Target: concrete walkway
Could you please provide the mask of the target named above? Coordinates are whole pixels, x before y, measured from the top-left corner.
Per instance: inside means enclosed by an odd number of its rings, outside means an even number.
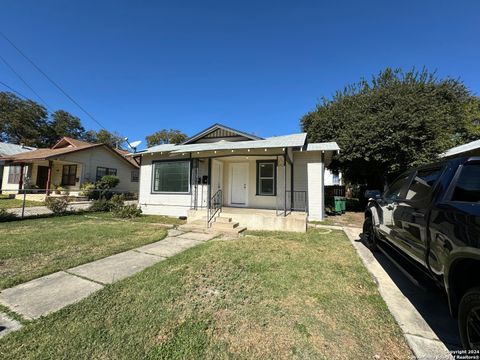
[[[410,347],[414,353],[417,359],[453,359],[452,355],[445,345],[439,338],[416,308],[404,294],[377,260],[370,250],[365,247],[361,241],[360,235],[363,230],[359,228],[345,227],[344,230],[346,234],[355,248],[365,266],[375,279],[378,285],[379,292],[386,303],[391,313],[400,327]]]
[[[109,284],[133,275],[150,266],[213,238],[217,235],[191,232],[185,233],[175,229],[170,229],[166,238],[160,241],[72,268],[55,273],[0,291],[0,303],[27,319],[35,319],[57,311],[68,305],[79,301],[93,293],[103,288],[104,284]],[[0,314],[0,329],[8,330],[8,326],[14,326],[18,329],[18,323],[12,323],[8,316]]]

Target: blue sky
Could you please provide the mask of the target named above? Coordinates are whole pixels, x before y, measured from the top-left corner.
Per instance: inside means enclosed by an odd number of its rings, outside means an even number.
[[[300,131],[299,118],[313,108],[321,97],[329,97],[336,90],[363,77],[369,77],[387,66],[407,68],[414,66],[436,69],[439,75],[460,78],[476,94],[480,94],[480,1],[473,1],[255,1],[32,1],[2,0],[0,15],[0,29],[110,131],[117,131],[133,140],[142,139],[147,135],[162,128],[177,128],[191,135],[213,123],[218,122],[263,136],[281,135]],[[0,52],[46,101],[52,109],[62,108],[80,117],[86,128],[99,129],[97,125],[78,109],[0,38]],[[35,95],[0,62],[0,80],[35,100]]]

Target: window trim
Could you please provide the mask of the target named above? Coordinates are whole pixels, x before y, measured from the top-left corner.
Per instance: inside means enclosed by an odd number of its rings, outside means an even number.
[[[152,168],[151,175],[151,190],[150,194],[160,194],[183,195],[187,195],[191,194],[192,186],[192,159],[173,159],[157,160],[153,160],[151,163]],[[189,169],[188,174],[189,172],[188,191],[186,192],[180,192],[156,191],[154,190],[155,172],[155,164],[158,163],[164,163],[167,162],[188,162],[189,166]]]
[[[256,196],[277,196],[277,170],[278,162],[275,158],[271,160],[257,160],[256,163]],[[260,165],[265,163],[272,164],[274,165],[273,176],[273,193],[271,194],[264,194],[260,193]],[[270,179],[270,177],[267,178]]]
[[[116,168],[111,168],[103,166],[97,166],[96,169],[96,174],[95,181],[98,181],[102,178],[98,176],[98,173],[99,169],[106,169],[106,174],[103,176],[117,176],[118,172],[118,169]],[[115,170],[115,175],[109,174],[108,175],[108,170]]]
[[[62,173],[61,182],[61,186],[75,186],[77,181],[76,182],[77,177],[77,173],[78,169],[77,164],[64,164],[62,167]],[[64,176],[71,177],[70,171],[69,169],[68,175],[65,175],[65,167],[72,168],[70,167],[75,167],[75,170],[73,178],[73,184],[64,182]]]

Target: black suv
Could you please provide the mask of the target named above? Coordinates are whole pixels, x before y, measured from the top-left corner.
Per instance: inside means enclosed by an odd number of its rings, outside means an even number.
[[[457,316],[462,343],[466,349],[480,349],[480,156],[447,160],[410,170],[399,176],[383,194],[370,199],[365,212],[364,233],[367,245],[373,250],[381,243],[389,245],[432,279],[440,286],[445,289],[452,315]]]

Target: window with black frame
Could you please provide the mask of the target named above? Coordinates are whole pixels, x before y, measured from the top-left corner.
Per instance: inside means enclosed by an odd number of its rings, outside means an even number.
[[[276,175],[277,161],[270,161],[262,160],[257,162],[257,188],[256,194],[263,196],[276,196]]]
[[[76,179],[77,165],[64,165],[63,167],[62,176],[62,180],[61,185],[64,186],[74,186],[76,183]]]
[[[101,179],[102,177],[107,175],[116,176],[117,174],[117,169],[113,168],[101,167],[97,167],[96,174],[96,179],[97,181]]]
[[[152,191],[158,193],[166,192],[167,193],[188,193],[190,190],[190,160],[183,161],[162,161],[153,163],[153,178]]]

